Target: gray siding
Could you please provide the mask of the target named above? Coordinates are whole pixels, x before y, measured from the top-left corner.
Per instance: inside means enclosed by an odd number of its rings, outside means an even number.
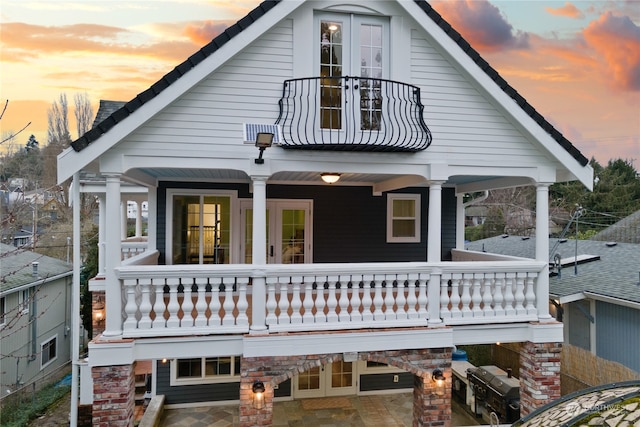
[[[414,376],[412,373],[404,372],[399,373],[386,373],[380,374],[360,375],[360,392],[371,391],[405,389],[413,388]],[[398,382],[394,382],[393,379],[396,374],[398,377]]]
[[[598,301],[596,301],[596,352],[597,356],[620,363],[640,373],[640,310]]]

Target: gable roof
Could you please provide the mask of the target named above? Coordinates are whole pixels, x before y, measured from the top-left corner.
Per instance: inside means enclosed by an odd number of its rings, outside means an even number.
[[[48,279],[62,275],[72,275],[73,271],[72,265],[60,260],[23,249],[0,243],[0,264],[3,266],[0,274],[0,293],[3,294],[7,293],[13,289],[31,285],[32,286],[42,284]],[[34,278],[32,264],[34,262],[38,262],[38,276]]]
[[[640,244],[640,210],[624,218],[612,225],[599,232],[594,237],[593,235],[592,240],[609,241],[615,241],[620,242]]]
[[[591,240],[579,240],[577,244],[578,256],[586,254],[599,257],[599,260],[582,263],[577,266],[578,275],[574,274],[574,268],[572,263],[563,267],[559,275],[550,277],[550,294],[559,298],[561,302],[564,298],[581,294],[596,299],[614,299],[629,303],[640,308],[640,244],[616,243]],[[529,239],[517,236],[498,236],[465,244],[465,249],[534,259],[535,255],[535,238]],[[559,253],[562,259],[575,259],[576,241],[569,239],[557,246],[554,254]],[[550,246],[554,247],[558,239],[550,239]]]
[[[264,15],[283,0],[266,0],[259,5],[243,18],[231,26],[194,54],[133,99],[124,104],[104,118],[97,116],[93,128],[71,144],[74,150],[79,152],[98,139],[110,129],[133,113],[144,104],[152,99],[201,62]],[[440,27],[474,62],[545,131],[582,166],[586,166],[589,161],[575,146],[556,129],[510,85],[480,55],[449,23],[424,0],[414,0],[430,19]]]

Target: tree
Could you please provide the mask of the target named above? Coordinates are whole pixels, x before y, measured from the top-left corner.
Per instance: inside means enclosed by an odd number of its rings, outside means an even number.
[[[36,139],[34,135],[32,135],[34,134],[30,135],[29,139],[26,144],[25,149],[28,152],[32,150],[39,149],[39,143]]]
[[[80,137],[90,129],[94,118],[94,112],[87,93],[75,93],[74,100],[75,107],[74,114],[76,119],[77,135],[78,139]]]

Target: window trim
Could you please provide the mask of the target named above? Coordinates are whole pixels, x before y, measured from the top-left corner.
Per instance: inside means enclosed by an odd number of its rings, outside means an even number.
[[[170,386],[192,385],[201,384],[215,384],[236,382],[240,382],[241,377],[240,373],[235,374],[236,369],[235,362],[236,358],[241,357],[241,355],[219,355],[221,356],[200,357],[201,363],[201,376],[198,378],[178,378],[178,360],[197,359],[197,357],[192,358],[172,359],[170,363]],[[231,358],[231,372],[235,372],[233,374],[225,375],[205,376],[205,364],[207,358]]]
[[[57,340],[59,339],[57,334],[47,340],[42,342],[40,345],[40,369],[42,370],[56,361],[58,357],[58,345]],[[53,340],[55,347],[55,353],[54,357],[50,359],[43,363],[43,358],[45,353],[43,348],[48,344],[52,342]]]
[[[387,212],[386,237],[387,243],[419,243],[421,240],[421,194],[401,193],[387,193]],[[415,201],[415,211],[413,217],[401,217],[404,219],[412,219],[415,221],[414,228],[414,236],[393,237],[393,221],[400,218],[394,218],[393,213],[393,203],[397,200],[411,200]]]
[[[6,296],[2,296],[1,298],[0,296],[0,330],[4,328],[6,324],[7,311],[6,310],[7,305],[6,304]]]

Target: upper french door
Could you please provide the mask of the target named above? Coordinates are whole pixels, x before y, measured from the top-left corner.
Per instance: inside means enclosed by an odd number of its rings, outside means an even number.
[[[267,263],[285,264],[294,263],[312,263],[311,242],[311,222],[312,202],[307,200],[267,200],[267,242],[265,250],[267,254]],[[242,200],[240,204],[241,208],[242,234],[241,239],[243,243],[241,253],[242,262],[249,264],[252,262],[253,209],[251,200]]]

